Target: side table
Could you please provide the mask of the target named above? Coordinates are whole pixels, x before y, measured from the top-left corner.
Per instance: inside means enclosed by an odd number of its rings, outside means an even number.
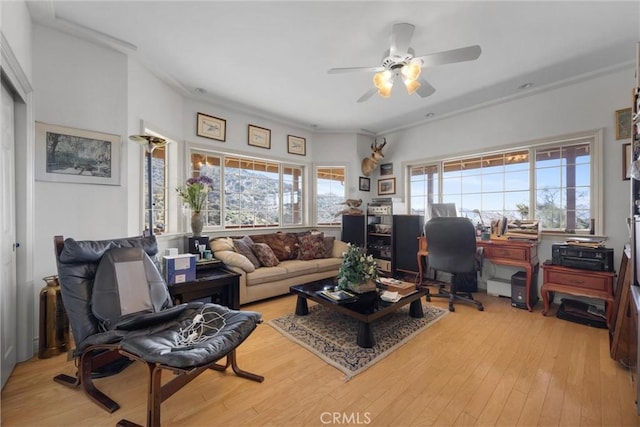
[[[604,300],[607,326],[610,326],[612,315],[614,298],[613,289],[613,283],[615,276],[615,272],[584,270],[559,266],[545,263],[542,267],[544,271],[544,277],[541,292],[544,305],[543,315],[546,315],[553,300],[554,292],[558,292],[573,295],[595,298]]]
[[[178,304],[191,301],[196,299],[209,298],[211,302],[226,306],[237,311],[240,307],[239,298],[239,274],[228,270],[224,268],[218,268],[214,269],[209,269],[201,272],[197,271],[195,281],[169,285],[169,292],[175,303]]]

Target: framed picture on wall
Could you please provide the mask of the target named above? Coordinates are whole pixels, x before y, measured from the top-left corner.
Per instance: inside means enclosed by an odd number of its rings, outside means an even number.
[[[121,136],[36,122],[35,131],[36,150],[35,155],[36,163],[35,178],[40,181],[112,185],[120,185],[120,154]]]
[[[380,175],[393,175],[393,163],[386,163],[380,165]]]
[[[631,108],[626,108],[624,109],[616,110],[615,115],[616,136],[616,140],[623,139],[627,139],[631,137],[632,124],[631,121]]]
[[[291,135],[288,135],[287,140],[287,149],[288,153],[306,156],[306,139],[304,138]]]
[[[269,149],[271,148],[271,133],[270,129],[265,128],[249,124],[248,127],[248,144],[254,146]]]
[[[370,178],[366,177],[359,177],[359,190],[361,191],[365,191],[369,192],[370,190]]]
[[[396,187],[395,189],[396,179],[394,178],[387,178],[385,179],[379,179],[378,182],[378,194],[381,195],[392,195],[396,193]]]
[[[226,141],[226,120],[217,117],[211,116],[201,113],[197,113],[197,136],[199,136],[215,140],[222,141]]]

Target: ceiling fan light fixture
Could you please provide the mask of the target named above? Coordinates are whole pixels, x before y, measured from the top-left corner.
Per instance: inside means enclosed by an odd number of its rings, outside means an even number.
[[[408,95],[409,94],[410,95],[416,92],[417,89],[421,86],[419,82],[416,80],[404,80],[404,83],[406,87]]]
[[[421,71],[421,67],[418,61],[412,61],[407,64],[403,65],[401,69],[401,73],[405,81],[409,80],[414,81],[419,77]]]
[[[373,80],[374,84],[378,89],[385,87],[392,87],[393,83],[392,77],[393,76],[390,70],[385,70],[374,74]]]
[[[381,97],[386,98],[390,97],[391,93],[392,86],[390,84],[389,86],[385,86],[378,89],[378,93]]]

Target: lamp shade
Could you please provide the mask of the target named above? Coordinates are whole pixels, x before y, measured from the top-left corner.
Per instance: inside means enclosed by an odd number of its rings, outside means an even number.
[[[409,95],[413,94],[421,85],[420,84],[417,80],[404,80],[404,83],[406,87],[407,91]]]
[[[416,80],[419,76],[421,71],[421,67],[419,63],[413,61],[404,65],[401,69],[401,73],[405,81],[410,79],[411,81]]]

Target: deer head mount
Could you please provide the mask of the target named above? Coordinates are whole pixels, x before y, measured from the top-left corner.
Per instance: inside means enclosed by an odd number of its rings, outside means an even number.
[[[382,138],[382,143],[380,144],[377,143],[377,139],[372,143],[371,148],[372,152],[371,156],[363,159],[361,167],[363,175],[368,176],[373,172],[377,165],[377,164],[384,156],[382,152],[382,148],[386,145],[386,138]]]

